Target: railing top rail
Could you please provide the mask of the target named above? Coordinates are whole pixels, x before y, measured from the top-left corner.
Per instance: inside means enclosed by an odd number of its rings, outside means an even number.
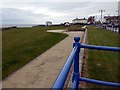
[[[113,51],[120,52],[120,48],[116,47],[104,46],[98,46],[92,45],[80,44],[80,48],[86,48],[91,49],[100,50]]]

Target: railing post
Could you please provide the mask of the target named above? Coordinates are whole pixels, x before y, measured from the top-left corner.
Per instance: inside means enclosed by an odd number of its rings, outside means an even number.
[[[80,37],[74,37],[74,39],[75,43],[73,43],[73,47],[77,46],[77,51],[74,58],[74,70],[72,80],[73,85],[73,89],[77,90],[79,85],[79,55],[80,49],[80,45],[79,40],[80,42]]]
[[[120,33],[120,25],[119,23],[118,30],[119,35]]]

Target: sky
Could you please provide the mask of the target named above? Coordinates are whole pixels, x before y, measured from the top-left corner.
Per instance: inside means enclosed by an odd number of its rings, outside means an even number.
[[[50,21],[54,24],[58,24],[66,22],[70,22],[77,17],[78,18],[87,18],[90,16],[95,16],[95,17],[98,21],[100,18],[100,14],[99,10],[105,10],[105,12],[103,12],[103,15],[117,15],[118,7],[118,1],[120,0],[92,0],[92,2],[89,0],[84,0],[84,3],[83,0],[19,0],[3,0],[5,1],[0,1],[0,14],[2,18],[0,19],[2,22],[2,24],[45,24],[46,21]]]

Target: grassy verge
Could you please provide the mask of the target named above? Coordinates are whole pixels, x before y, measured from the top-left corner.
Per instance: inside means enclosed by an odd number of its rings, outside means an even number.
[[[3,31],[2,34],[3,34],[2,39],[3,39],[2,46],[2,67],[3,73],[2,78],[4,78],[6,77],[13,72],[30,61],[32,60],[39,55],[44,52],[51,47],[63,39],[68,35],[64,34],[50,33],[45,32],[47,31],[45,30],[52,29],[62,29],[66,27],[59,26],[57,27],[52,26],[50,27],[40,27],[24,28],[17,28],[9,30]]]
[[[120,73],[118,69],[119,69],[120,62],[118,57],[120,54],[120,53],[116,52],[102,51],[93,50],[89,50],[88,53],[87,65],[88,69],[87,72],[88,70],[87,74],[88,72],[88,77],[91,78],[102,80],[114,82],[120,82]],[[106,30],[94,27],[93,26],[89,26],[88,29],[88,36],[87,41],[88,39],[88,44],[100,45],[105,46],[103,45],[107,46],[111,46],[120,47],[118,40],[120,39],[120,35]],[[95,88],[105,88],[105,86],[94,85],[92,84],[88,84],[88,87]],[[108,88],[107,86],[106,88]]]
[[[0,81],[2,78],[2,30],[0,30]]]

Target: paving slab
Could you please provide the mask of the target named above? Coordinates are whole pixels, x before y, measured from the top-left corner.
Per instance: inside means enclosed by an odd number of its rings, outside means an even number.
[[[3,88],[51,88],[59,73],[66,61],[69,55],[72,50],[73,38],[76,36],[80,36],[82,39],[84,32],[79,31],[75,32],[63,32],[69,35],[68,37],[67,37],[63,40],[58,43],[39,56],[37,57],[33,60],[19,69],[2,81],[2,84]]]

